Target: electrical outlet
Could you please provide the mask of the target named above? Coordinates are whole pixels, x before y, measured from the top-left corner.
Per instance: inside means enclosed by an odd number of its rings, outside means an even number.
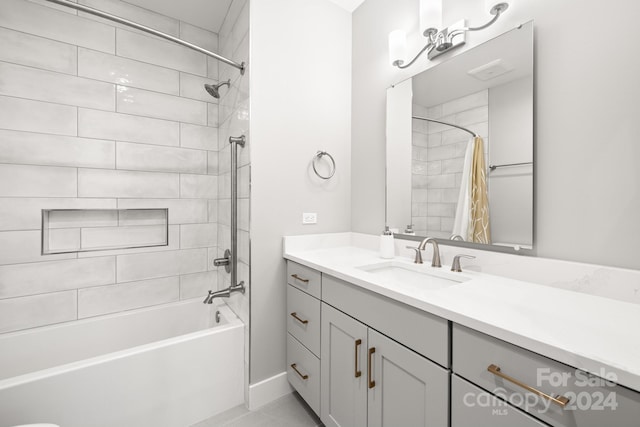
[[[317,214],[315,213],[303,213],[302,216],[302,223],[305,224],[316,224],[317,222]]]

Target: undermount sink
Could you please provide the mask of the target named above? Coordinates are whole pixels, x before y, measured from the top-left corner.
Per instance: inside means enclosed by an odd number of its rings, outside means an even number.
[[[427,264],[411,264],[395,261],[386,261],[378,263],[356,267],[359,269],[374,274],[378,277],[391,281],[397,284],[423,289],[433,290],[445,288],[465,282],[471,279],[457,273],[445,271],[439,268],[435,268],[431,267]]]

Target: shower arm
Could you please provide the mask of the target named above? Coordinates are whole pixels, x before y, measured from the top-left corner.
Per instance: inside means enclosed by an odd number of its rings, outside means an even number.
[[[68,7],[119,23],[154,35],[181,45],[204,54],[231,66],[239,69],[241,74],[244,74],[245,68],[244,62],[238,63],[201,47],[165,33],[152,28],[109,13],[90,7],[67,0],[45,0],[51,3],[62,5]]]

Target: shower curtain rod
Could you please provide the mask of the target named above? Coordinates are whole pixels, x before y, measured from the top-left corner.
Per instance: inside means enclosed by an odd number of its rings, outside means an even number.
[[[433,122],[449,126],[454,127],[469,133],[474,137],[479,137],[479,135],[473,132],[472,131],[461,126],[442,121],[429,118],[416,116],[412,116],[413,119],[417,119],[427,121]]]
[[[244,62],[240,64],[201,47],[178,38],[146,26],[106,12],[66,0],[47,0],[49,2],[65,6],[104,18],[154,35],[181,45],[209,56],[229,65],[239,69],[242,75],[246,69]]]

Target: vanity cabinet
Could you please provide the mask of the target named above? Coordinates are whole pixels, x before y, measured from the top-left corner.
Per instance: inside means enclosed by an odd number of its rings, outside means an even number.
[[[503,405],[505,415],[521,410],[554,427],[591,427],[640,425],[640,394],[599,377],[584,372],[541,355],[455,323],[452,332],[453,373],[463,378],[483,389],[484,395],[467,396],[462,405],[475,404],[477,414],[482,412],[479,407],[487,402],[501,401],[494,396],[499,395],[513,406]],[[461,421],[465,416],[456,416],[454,410],[452,427],[462,427],[466,425],[478,426],[478,424],[467,424]],[[459,412],[462,408],[460,400],[464,398],[453,394],[451,403]],[[501,418],[501,411],[488,410],[482,413],[487,418],[489,411],[494,415],[489,418],[493,422]],[[543,393],[550,397],[539,396],[534,390]]]
[[[289,382],[298,392],[312,409],[319,415],[320,409],[320,297],[321,276],[319,272],[301,265],[289,262],[287,270],[287,376]]]
[[[437,427],[446,426],[448,422],[448,371],[391,339],[323,302],[322,304],[321,363],[321,419],[326,426],[430,426]]]
[[[288,261],[288,380],[327,426],[363,426],[506,427],[565,427],[640,426],[640,393],[606,380],[608,372],[595,376],[536,353],[434,315],[350,283]],[[576,357],[575,366],[580,366],[580,359]]]
[[[449,324],[446,320],[354,286],[348,283],[289,261],[287,271],[287,302],[288,312],[287,373],[289,381],[327,426],[427,426],[440,427],[448,425],[449,389]]]
[[[451,381],[451,427],[547,427],[545,424],[517,409],[512,407],[507,403],[484,390],[453,374]]]

